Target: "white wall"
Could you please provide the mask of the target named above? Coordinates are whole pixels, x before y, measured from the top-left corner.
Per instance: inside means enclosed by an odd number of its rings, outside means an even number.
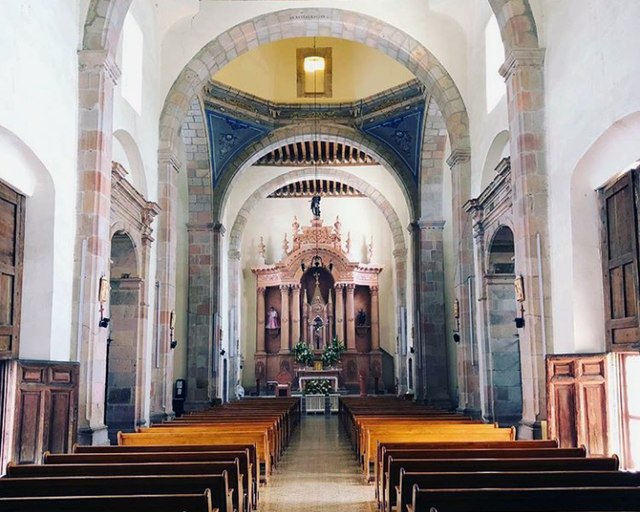
[[[26,264],[24,281],[20,357],[25,358],[67,360],[74,357],[70,354],[72,314],[72,285],[75,232],[77,129],[77,78],[78,20],[80,16],[76,3],[66,0],[16,0],[2,3],[0,21],[0,128],[3,132],[0,144],[0,179],[17,188],[31,198],[27,200],[25,255]],[[36,317],[41,324],[33,325]]]
[[[545,66],[547,150],[550,198],[551,256],[554,344],[555,353],[600,351],[604,349],[604,320],[596,196],[593,191],[640,156],[638,142],[637,119],[628,116],[640,110],[638,51],[640,38],[635,21],[640,17],[640,3],[633,0],[602,2],[598,0],[568,0],[561,2],[547,0],[545,4],[545,25],[546,47]]]

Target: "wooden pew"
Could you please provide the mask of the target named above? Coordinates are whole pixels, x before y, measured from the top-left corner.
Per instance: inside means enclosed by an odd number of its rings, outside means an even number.
[[[60,477],[0,478],[0,496],[7,497],[83,496],[116,495],[120,496],[135,495],[194,494],[202,494],[208,488],[211,492],[211,503],[213,508],[219,508],[220,512],[234,510],[230,498],[224,498],[224,494],[227,483],[225,479],[227,475],[170,475],[158,476],[136,475],[117,476],[82,476]]]
[[[214,422],[202,423],[201,422],[176,425],[168,423],[161,426],[143,427],[137,428],[137,433],[148,434],[177,434],[181,435],[186,432],[190,436],[197,433],[208,434],[243,432],[267,432],[269,451],[273,467],[276,463],[284,449],[283,440],[281,436],[273,427],[273,423],[258,421],[249,423],[244,421],[235,421],[218,423]]]
[[[122,446],[114,445],[92,446],[86,446],[75,444],[72,449],[73,453],[81,454],[90,453],[156,453],[160,452],[164,453],[183,452],[208,452],[212,451],[211,445],[174,445],[156,446],[152,445],[140,446]],[[246,451],[249,458],[249,464],[252,470],[252,487],[253,495],[252,503],[256,508],[259,497],[259,464],[257,456],[257,449],[255,444],[218,444],[213,448],[217,451],[228,451],[232,452],[238,450]]]
[[[153,512],[217,512],[211,505],[210,491],[199,494],[124,496],[107,496],[79,497],[75,496],[35,497],[0,497],[0,511],[5,512],[41,512],[45,511],[68,512],[138,512],[145,510],[153,510]]]
[[[496,489],[459,489],[433,490],[419,489],[416,485],[413,490],[412,504],[407,506],[407,512],[535,512],[576,511],[585,512],[608,511],[640,511],[640,488],[634,487],[579,487]]]
[[[537,472],[548,471],[614,471],[618,469],[619,461],[617,457],[590,458],[535,458],[513,459],[505,458],[499,459],[495,458],[491,459],[396,459],[390,457],[388,463],[388,476],[384,493],[385,503],[399,482],[399,478],[401,467],[407,472],[435,472],[446,473],[450,472],[523,471]]]
[[[267,482],[271,471],[271,465],[270,448],[267,434],[263,431],[247,432],[223,432],[213,433],[199,432],[177,435],[170,433],[118,433],[118,445],[129,446],[160,445],[164,446],[173,445],[205,445],[210,447],[222,444],[256,444],[258,463],[264,463],[264,478]]]
[[[241,485],[234,495],[235,508],[242,510],[249,507],[254,508],[252,497],[252,490],[253,484],[247,451],[211,452],[161,452],[139,453],[92,453],[70,454],[53,454],[46,452],[43,457],[43,464],[130,464],[150,462],[196,462],[200,461],[221,462],[235,462],[238,466],[239,476]]]
[[[508,448],[557,448],[558,444],[556,440],[516,440],[512,441],[489,441],[469,442],[463,441],[426,443],[410,442],[378,443],[376,460],[378,461],[375,467],[375,479],[376,485],[379,485],[379,478],[382,473],[382,469],[386,466],[386,459],[384,456],[387,450],[404,449],[453,449]]]
[[[229,512],[233,510],[233,493],[229,483],[229,473],[221,469],[225,463],[213,462],[189,462],[187,463],[144,463],[124,465],[120,464],[45,464],[41,465],[33,464],[18,465],[8,464],[6,478],[42,478],[76,476],[82,477],[99,476],[137,476],[188,475],[209,475],[216,488],[212,497],[215,501],[215,505],[221,511],[225,510]]]
[[[396,431],[389,432],[373,430],[368,430],[369,434],[367,438],[367,448],[363,458],[365,477],[366,481],[370,481],[370,463],[377,464],[377,448],[378,442],[382,443],[402,441],[433,442],[450,442],[462,439],[469,441],[514,441],[515,433],[515,428],[494,428],[486,429],[481,425],[469,425],[467,426],[437,427],[426,428],[421,431],[408,432]]]
[[[398,512],[406,510],[406,505],[412,501],[412,490],[416,485],[421,489],[436,489],[493,488],[524,488],[531,487],[535,488],[562,487],[615,487],[640,486],[640,473],[634,473],[618,471],[580,471],[506,472],[487,472],[441,473],[407,472],[401,468],[400,481],[396,489],[396,508]]]
[[[378,498],[382,497],[383,508],[388,502],[391,506],[395,505],[394,494],[381,493],[384,488],[393,491],[399,480],[399,475],[390,475],[387,471],[389,458],[400,459],[495,459],[509,458],[514,459],[539,458],[586,458],[586,451],[585,447],[577,448],[506,448],[475,448],[429,449],[408,450],[404,449],[384,450],[380,466],[385,469],[381,471],[379,481]],[[386,485],[389,478],[389,486]],[[513,444],[518,443],[514,440]]]

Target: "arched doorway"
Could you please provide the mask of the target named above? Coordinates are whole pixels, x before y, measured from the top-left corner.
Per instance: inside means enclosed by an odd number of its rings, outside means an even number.
[[[500,423],[514,425],[518,423],[522,416],[522,389],[519,338],[514,319],[518,315],[514,284],[514,265],[515,257],[513,231],[508,227],[503,225],[497,229],[489,247],[487,273],[485,280],[487,302],[489,375],[491,394],[491,419]]]
[[[142,280],[139,276],[136,249],[132,240],[126,232],[118,231],[112,236],[111,247],[110,294],[109,307],[110,321],[108,327],[109,331],[107,351],[107,364],[105,394],[106,399],[105,410],[105,423],[108,427],[109,437],[113,444],[118,431],[134,431],[136,421],[136,386],[140,313],[139,309]]]

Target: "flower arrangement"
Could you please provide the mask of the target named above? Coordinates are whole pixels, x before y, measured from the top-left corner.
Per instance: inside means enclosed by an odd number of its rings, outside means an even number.
[[[334,366],[340,359],[345,350],[345,346],[340,341],[337,337],[334,337],[332,341],[325,346],[324,351],[322,355],[322,362],[325,367]]]
[[[293,348],[294,357],[296,362],[305,366],[309,366],[313,365],[314,359],[314,355],[307,344],[304,341],[300,340]]]
[[[305,383],[304,394],[317,394],[328,395],[332,389],[330,382],[326,379],[319,379],[315,380],[310,380]]]

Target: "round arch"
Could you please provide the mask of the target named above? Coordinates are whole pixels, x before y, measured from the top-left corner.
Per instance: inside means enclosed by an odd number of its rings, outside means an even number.
[[[324,141],[345,143],[370,154],[379,161],[382,166],[387,169],[396,180],[405,197],[412,219],[420,212],[417,187],[413,184],[408,183],[407,177],[395,169],[403,169],[402,164],[381,145],[368,139],[356,130],[345,126],[335,125],[314,127],[312,123],[286,127],[276,130],[241,152],[231,164],[231,170],[224,174],[213,191],[213,208],[214,218],[220,218],[231,190],[233,181],[244,173],[263,155],[284,144],[308,141],[319,138]]]
[[[537,28],[529,0],[489,0],[490,5],[497,19],[506,54],[518,48],[539,48]]]
[[[250,19],[220,34],[203,48],[189,61],[175,81],[166,98],[160,121],[160,149],[170,151],[177,147],[180,128],[193,97],[200,95],[203,87],[214,73],[239,55],[260,45],[292,37],[331,36],[365,44],[382,52],[407,67],[430,91],[443,114],[453,149],[469,150],[469,135],[468,118],[464,102],[457,87],[448,72],[430,51],[410,36],[397,28],[373,17],[341,9],[317,8],[280,10]],[[352,30],[356,22],[359,30]]]
[[[371,199],[381,211],[387,220],[394,242],[394,251],[406,252],[406,246],[403,228],[398,215],[393,207],[381,192],[361,178],[345,171],[331,168],[322,168],[318,170],[318,179],[334,179],[354,187]],[[251,212],[259,202],[270,193],[279,188],[309,176],[313,169],[305,168],[283,174],[271,180],[260,187],[248,198],[239,210],[229,234],[229,251],[239,251],[243,232]]]

